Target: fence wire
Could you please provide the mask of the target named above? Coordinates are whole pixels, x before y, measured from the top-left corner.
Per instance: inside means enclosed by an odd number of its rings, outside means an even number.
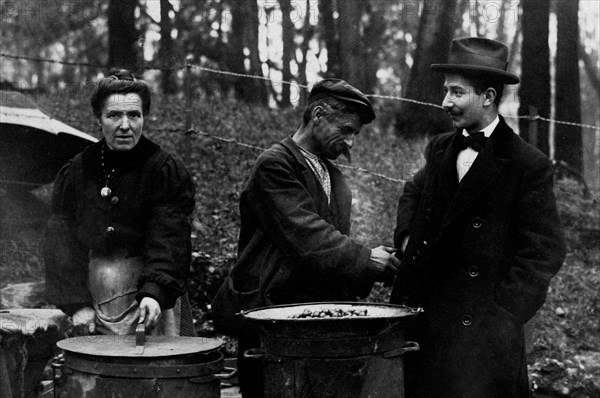
[[[238,73],[205,67],[200,65],[189,63],[181,64],[183,65],[170,67],[151,65],[144,65],[143,70],[158,70],[162,71],[169,70],[182,70],[189,67],[210,73],[243,78],[256,79],[281,84],[299,87],[305,89],[309,89],[308,85],[301,84],[296,82],[281,80],[276,81],[268,77],[255,75]],[[81,66],[88,67],[105,68],[105,65],[93,64],[87,62],[65,61],[9,54],[5,53],[0,53],[0,57],[14,59],[41,62],[58,64],[62,64],[70,66]],[[521,116],[513,116],[507,117],[515,119],[540,120],[547,122],[573,126],[600,130],[600,126],[564,121],[547,118],[537,115],[533,116],[523,115]],[[373,94],[366,94],[367,97],[390,100],[402,101],[435,108],[444,109],[441,105],[397,96],[382,95],[371,93]]]
[[[166,67],[162,66],[149,65],[143,66],[144,70],[182,70],[188,68],[193,68],[204,72],[236,77],[241,78],[256,79],[273,83],[284,84],[308,90],[309,86],[290,81],[279,80],[275,81],[270,78],[263,76],[230,72],[190,63],[185,63],[179,66]],[[223,137],[193,129],[174,129],[169,132],[179,132],[189,134],[194,134],[206,137],[226,143],[231,144],[250,149],[264,151],[266,148],[261,147],[239,141],[234,138]],[[77,66],[105,68],[105,65],[92,64],[87,62],[65,61],[9,54],[5,53],[0,53],[1,57],[20,60]],[[520,119],[526,119],[532,121],[537,120],[566,125],[600,130],[600,126],[564,121],[547,118],[537,115],[531,116],[524,115],[520,116],[510,116],[507,118]],[[368,97],[386,100],[392,100],[413,103],[419,105],[432,107],[440,109],[444,109],[441,105],[397,96],[382,95],[376,94],[366,94]],[[396,183],[404,183],[405,180],[395,178],[357,166],[352,166],[336,163],[336,166],[354,171],[368,174]],[[0,180],[0,182],[9,183],[18,183],[13,181]]]

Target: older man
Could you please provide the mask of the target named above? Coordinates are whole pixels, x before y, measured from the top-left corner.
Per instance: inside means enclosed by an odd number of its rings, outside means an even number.
[[[256,361],[249,363],[242,356],[244,350],[259,345],[257,334],[233,315],[236,311],[268,305],[337,300],[351,300],[368,295],[375,281],[389,280],[396,273],[399,262],[392,254],[394,249],[382,246],[370,249],[349,237],[351,201],[351,193],[341,172],[330,162],[342,154],[349,155],[354,139],[363,125],[372,121],[375,117],[372,107],[366,96],[343,80],[326,79],[316,83],[310,92],[302,123],[294,135],[284,139],[259,156],[246,186],[242,193],[240,202],[241,224],[237,263],[213,302],[213,311],[217,328],[226,333],[240,336],[239,376],[242,393],[245,398],[259,395],[261,378]]]
[[[457,131],[434,137],[425,151],[426,164],[405,187],[399,202],[395,243],[402,248],[403,259],[392,295],[391,302],[424,307],[424,311],[407,337],[421,343],[421,351],[406,358],[406,378],[407,396],[417,398],[522,398],[529,396],[523,329],[524,323],[533,316],[544,302],[550,279],[559,270],[565,255],[565,245],[553,193],[553,171],[549,158],[517,136],[497,112],[504,84],[518,84],[518,77],[506,71],[508,48],[500,42],[479,38],[462,38],[452,42],[448,64],[433,64],[431,69],[445,73],[443,106],[450,116]]]

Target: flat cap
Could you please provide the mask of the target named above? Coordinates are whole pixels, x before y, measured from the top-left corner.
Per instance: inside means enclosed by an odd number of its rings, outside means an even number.
[[[325,97],[332,97],[341,101],[356,105],[359,112],[359,116],[363,124],[369,123],[375,119],[375,114],[372,105],[366,96],[362,92],[345,81],[341,79],[328,78],[317,82],[312,88],[308,97],[308,103],[309,105],[314,102]]]

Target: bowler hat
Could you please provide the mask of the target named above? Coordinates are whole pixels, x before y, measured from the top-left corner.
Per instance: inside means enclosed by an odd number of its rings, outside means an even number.
[[[489,76],[501,83],[508,84],[516,84],[520,81],[518,77],[511,73],[507,72],[508,61],[508,47],[504,44],[498,41],[484,38],[470,37],[454,39],[451,45],[447,64],[431,64],[431,70],[447,73],[463,73],[475,75]]]
[[[339,79],[328,78],[317,82],[312,88],[308,97],[308,103],[309,105],[314,102],[325,97],[332,97],[341,101],[355,105],[359,111],[359,116],[363,124],[369,123],[376,118],[372,105],[366,96],[359,90],[343,80]]]

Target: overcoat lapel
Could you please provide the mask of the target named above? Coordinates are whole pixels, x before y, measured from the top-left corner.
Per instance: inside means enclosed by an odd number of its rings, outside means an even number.
[[[440,180],[435,182],[444,197],[444,203],[448,203],[451,202],[454,196],[458,185],[458,181],[456,169],[456,159],[460,149],[457,137],[461,133],[457,133],[452,136],[451,141],[447,148],[439,150],[435,155],[438,160],[436,163],[440,168],[439,172],[433,172],[433,175],[440,175]]]
[[[507,162],[508,161],[498,149],[505,147],[502,141],[510,138],[506,136],[507,132],[505,123],[502,119],[484,148],[478,155],[474,163],[458,185],[457,189],[449,205],[442,225],[442,229],[446,228],[456,220],[491,187],[495,184]],[[446,167],[452,170],[456,179],[456,156],[454,156],[454,167]],[[456,138],[452,141],[456,142]]]

